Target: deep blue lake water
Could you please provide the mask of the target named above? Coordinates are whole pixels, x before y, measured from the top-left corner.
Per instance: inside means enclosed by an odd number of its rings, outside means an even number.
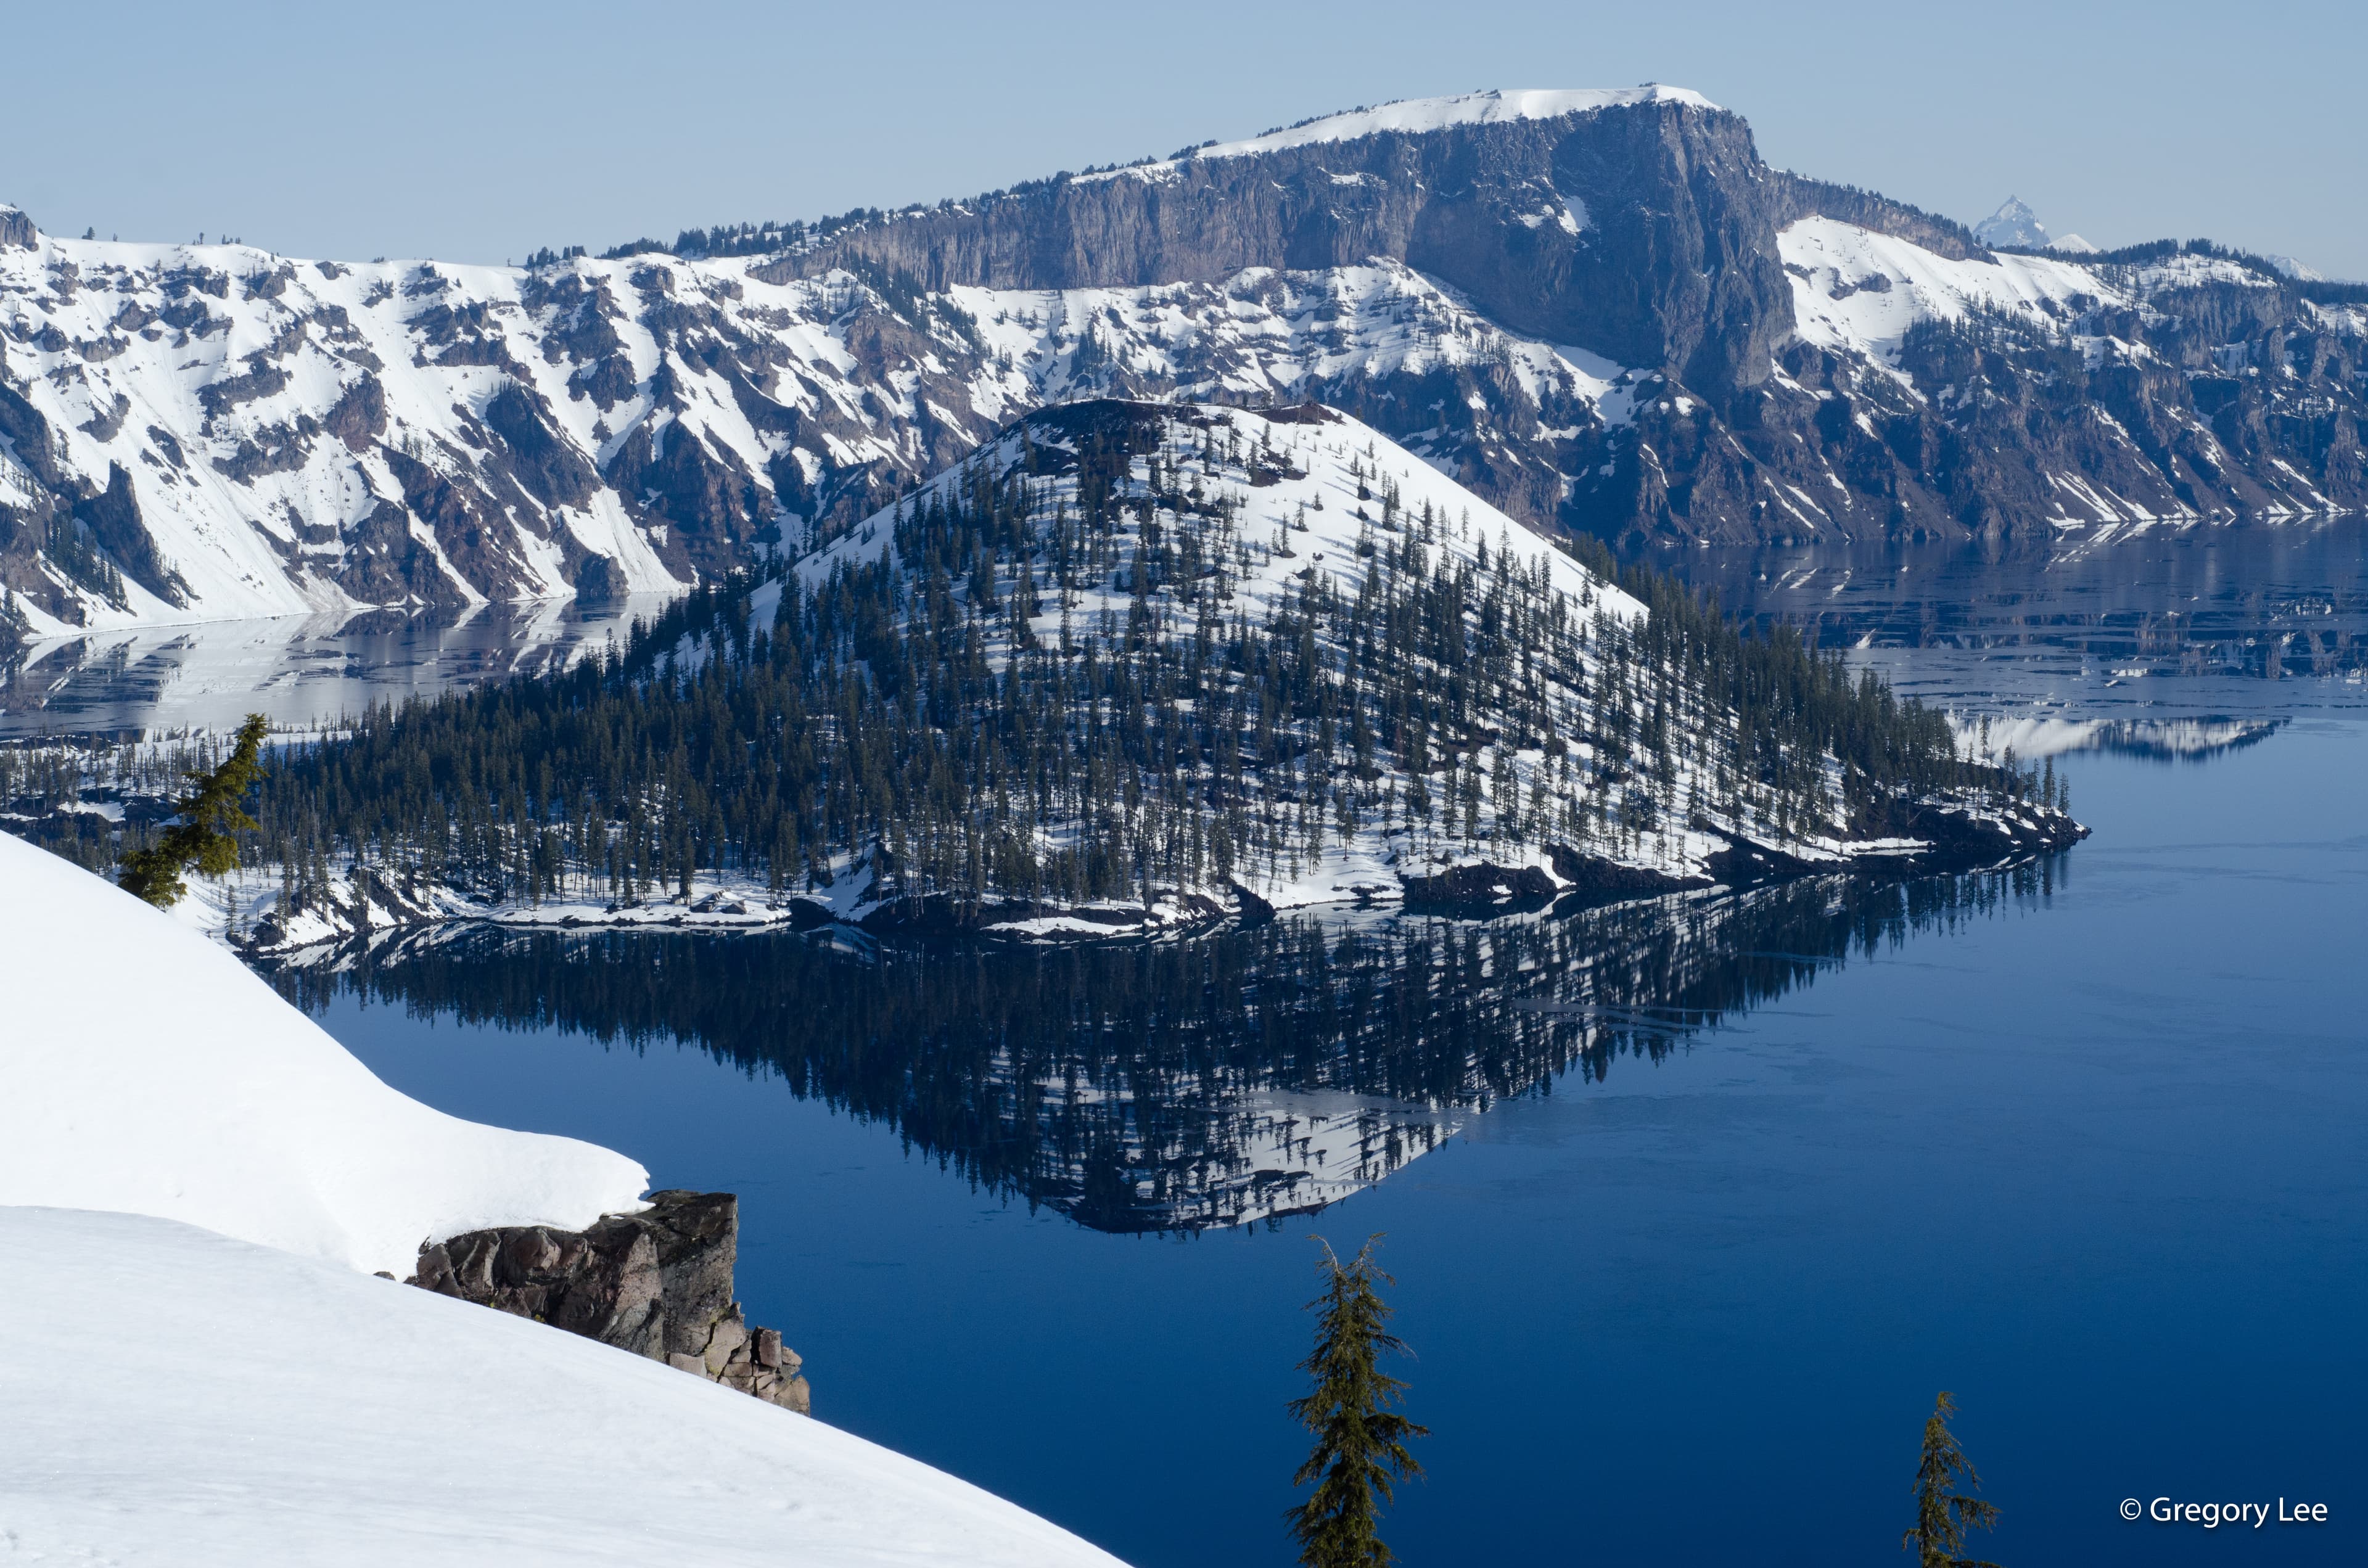
[[[1146,949],[844,954],[799,939],[456,940],[281,981],[389,1083],[458,1115],[598,1140],[643,1160],[658,1183],[741,1193],[743,1300],[805,1356],[820,1416],[1003,1493],[1145,1568],[1288,1562],[1281,1517],[1303,1446],[1281,1408],[1299,1389],[1318,1233],[1344,1244],[1383,1232],[1428,1479],[1406,1487],[1384,1534],[1406,1563],[1897,1562],[1921,1421],[1941,1388],[2003,1523],[1977,1550],[2007,1564],[2362,1562],[2368,1252],[2368,746],[2362,527],[2335,528],[2149,540],[2016,563],[1769,555],[1677,562],[1748,609],[1806,619],[1927,699],[2058,726],[2089,843],[2019,874],[1895,885],[1822,884],[1478,928],[1351,915]],[[2331,1523],[2237,1531],[2123,1521],[2123,1500],[2328,1504]],[[1260,1217],[1345,1192],[1321,1213]]]
[[[635,1153],[664,1181],[744,1195],[743,1296],[807,1357],[822,1416],[1007,1494],[1143,1565],[1288,1562],[1279,1522],[1299,1445],[1281,1413],[1304,1337],[1315,1233],[1343,1243],[1384,1232],[1429,1479],[1406,1490],[1387,1536],[1407,1562],[1888,1561],[1904,1519],[1918,1424],[1939,1388],[1957,1393],[1961,1435],[2006,1517],[1987,1553],[2008,1563],[2359,1561],[2367,1182],[2368,1031],[2361,1017],[2368,728],[2315,720],[2207,763],[2087,758],[2078,782],[2097,837],[2062,859],[2045,893],[2023,891],[1828,964],[1809,984],[1675,1040],[1668,1053],[1579,1065],[1463,1121],[1454,1137],[1317,1216],[1189,1235],[1111,1234],[981,1188],[885,1119],[864,1119],[692,1044],[608,1045],[560,1028],[509,1028],[343,995],[323,1021],[393,1085],[458,1114],[590,1138]],[[2336,1522],[2248,1535],[2121,1521],[2123,1498],[2328,1501]]]

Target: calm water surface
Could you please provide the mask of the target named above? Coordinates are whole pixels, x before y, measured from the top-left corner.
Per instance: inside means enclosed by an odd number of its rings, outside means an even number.
[[[1797,614],[1804,592],[1850,602],[1823,630],[1937,698],[2062,724],[2089,843],[2017,874],[1894,885],[1824,884],[1474,927],[1349,915],[1155,948],[878,953],[791,939],[516,941],[481,934],[279,977],[392,1084],[456,1114],[598,1140],[642,1158],[659,1181],[744,1195],[743,1298],[805,1355],[823,1417],[981,1483],[1148,1567],[1290,1561],[1280,1520],[1302,1445],[1286,1422],[1318,1233],[1344,1243],[1384,1232],[1429,1479],[1406,1489],[1386,1535],[1407,1563],[1897,1562],[1920,1421],[1941,1387],[2005,1522],[1981,1551],[2009,1564],[2361,1561],[2368,1358],[2357,1328],[2368,1270],[2368,1028],[2362,1021],[2368,755],[2356,661],[2362,552],[2354,535],[2283,535],[2209,595],[2176,545],[2029,571],[2029,612],[1930,566],[1735,557],[1688,564],[1751,610]],[[2333,1524],[2241,1533],[2123,1522],[2123,1498],[2329,1503]],[[2317,640],[2247,665],[2286,619]]]

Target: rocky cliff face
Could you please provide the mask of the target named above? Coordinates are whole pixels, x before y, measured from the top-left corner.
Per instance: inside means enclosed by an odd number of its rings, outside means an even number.
[[[2242,258],[2176,254],[2087,264],[1987,252],[1962,226],[1873,195],[1767,168],[1743,119],[1684,92],[1656,88],[1600,94],[1486,94],[1368,110],[1133,168],[1060,176],[968,201],[784,232],[763,255],[546,258],[528,268],[292,261],[249,248],[59,241],[0,207],[0,636],[142,622],[666,589],[842,529],[1030,408],[1091,396],[1332,403],[1377,426],[1517,517],[1633,541],[1999,535],[2063,526],[2323,510],[2368,503],[2359,441],[2368,290],[2292,278]]]
[[[1249,268],[1319,274],[1387,259],[1456,290],[1487,321],[1521,336],[1578,347],[1618,364],[1672,369],[1706,387],[1751,387],[1767,378],[1770,349],[1789,334],[1788,292],[1773,244],[1777,210],[1743,119],[1686,95],[1643,94],[1634,102],[1534,119],[1469,122],[1442,112],[1433,126],[1197,156],[1069,180],[853,229],[768,266],[768,278],[815,277],[855,258],[905,273],[930,290],[1074,290],[1176,283],[1221,284]]]
[[[541,1227],[509,1227],[470,1233],[423,1247],[412,1285],[541,1322],[689,1371],[804,1415],[811,1412],[811,1393],[797,1355],[784,1346],[777,1331],[747,1326],[733,1293],[738,1225],[734,1196],[669,1190],[652,1194],[646,1210],[608,1217],[582,1233]]]

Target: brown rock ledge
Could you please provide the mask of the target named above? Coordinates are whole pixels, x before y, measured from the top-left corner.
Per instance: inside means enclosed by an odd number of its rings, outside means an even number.
[[[775,1330],[747,1325],[734,1293],[737,1230],[737,1196],[673,1189],[652,1193],[647,1210],[630,1215],[607,1215],[581,1233],[541,1226],[484,1229],[423,1244],[415,1274],[406,1283],[547,1324],[707,1378],[797,1413],[811,1414],[811,1389],[801,1372],[802,1360]]]

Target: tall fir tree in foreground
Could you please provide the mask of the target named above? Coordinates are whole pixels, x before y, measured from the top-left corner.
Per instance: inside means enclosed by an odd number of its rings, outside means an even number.
[[[1423,1473],[1405,1444],[1429,1432],[1392,1408],[1401,1403],[1405,1382],[1380,1371],[1377,1361],[1384,1353],[1405,1353],[1406,1346],[1385,1327],[1394,1312],[1380,1297],[1378,1286],[1395,1283],[1372,1257],[1376,1234],[1345,1266],[1322,1237],[1324,1289],[1307,1309],[1319,1314],[1315,1347],[1300,1367],[1314,1380],[1311,1393],[1290,1402],[1290,1414],[1315,1436],[1315,1447],[1293,1478],[1296,1486],[1315,1485],[1307,1499],[1286,1513],[1305,1568],[1377,1568],[1396,1560],[1377,1534],[1379,1509],[1393,1498],[1393,1481]]]
[[[248,714],[238,732],[231,754],[212,769],[188,773],[193,788],[176,803],[178,821],[147,846],[124,855],[118,885],[160,909],[168,909],[187,893],[183,874],[192,869],[210,878],[222,875],[238,866],[237,832],[256,830],[257,824],[243,807],[243,798],[264,775],[259,750],[268,732],[268,722],[262,714]]]
[[[1980,1487],[1977,1474],[1946,1424],[1956,1410],[1950,1392],[1938,1394],[1935,1409],[1926,1423],[1915,1488],[1918,1501],[1917,1524],[1903,1534],[1902,1550],[1917,1551],[1918,1568],[1998,1568],[1998,1564],[1963,1555],[1969,1529],[1994,1528],[1999,1512],[1996,1506],[1954,1489],[1960,1483],[1975,1491]]]

